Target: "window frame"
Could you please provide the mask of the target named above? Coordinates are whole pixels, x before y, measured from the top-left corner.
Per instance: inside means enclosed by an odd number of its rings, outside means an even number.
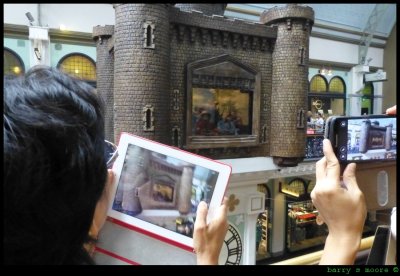
[[[21,67],[21,73],[19,75],[15,74],[9,74],[5,75],[4,73],[4,76],[10,76],[17,77],[25,74],[26,70],[25,65],[21,57],[16,52],[11,49],[7,47],[4,47],[3,54],[4,56],[4,52],[8,52],[15,57],[18,62],[20,63]],[[3,66],[3,71],[5,71],[4,68],[5,63],[4,65],[5,60],[4,59]]]
[[[57,65],[57,69],[61,70],[62,71],[60,67],[61,67],[62,63],[67,59],[74,56],[79,56],[85,58],[90,62],[91,62],[94,67],[96,71],[96,81],[89,80],[85,79],[80,79],[82,80],[96,88],[97,86],[97,69],[96,62],[89,56],[85,54],[77,52],[73,52],[65,55],[58,61]],[[70,75],[73,77],[78,77],[75,75]],[[65,73],[69,74],[66,72],[65,72]]]
[[[342,77],[338,76],[333,76],[328,83],[327,79],[323,75],[319,74],[315,74],[311,79],[309,83],[309,91],[307,97],[308,106],[308,110],[312,110],[311,103],[312,105],[312,99],[314,98],[323,99],[321,100],[342,99],[343,101],[343,110],[345,113],[346,109],[346,97],[347,91],[346,84]],[[326,85],[326,90],[321,92],[311,91],[311,84],[313,80],[317,76],[321,77],[324,81]],[[344,89],[343,93],[339,92],[330,92],[329,89],[330,81],[334,79],[339,79],[343,84],[343,89]]]

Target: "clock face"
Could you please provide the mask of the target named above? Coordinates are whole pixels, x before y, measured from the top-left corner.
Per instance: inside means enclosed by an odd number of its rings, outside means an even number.
[[[239,265],[240,263],[241,258],[242,254],[242,244],[241,239],[239,233],[234,226],[230,224],[223,244],[219,258],[219,264],[226,265]]]

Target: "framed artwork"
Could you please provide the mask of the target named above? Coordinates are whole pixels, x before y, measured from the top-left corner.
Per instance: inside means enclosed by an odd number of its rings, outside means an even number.
[[[187,91],[187,115],[186,124],[187,128],[186,137],[186,144],[187,148],[205,148],[228,147],[237,147],[258,145],[259,127],[260,100],[260,74],[253,68],[240,62],[229,55],[223,55],[216,57],[198,61],[188,64]]]

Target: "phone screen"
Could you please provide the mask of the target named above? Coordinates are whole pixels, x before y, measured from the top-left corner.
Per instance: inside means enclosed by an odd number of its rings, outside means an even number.
[[[376,116],[353,117],[335,117],[334,124],[335,141],[334,146],[339,162],[357,162],[380,161],[391,161],[396,160],[397,150],[396,151],[397,132],[396,117],[383,115],[374,115]]]

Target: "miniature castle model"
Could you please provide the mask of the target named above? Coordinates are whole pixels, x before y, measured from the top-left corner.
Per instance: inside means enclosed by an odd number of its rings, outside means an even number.
[[[308,77],[309,38],[314,19],[313,8],[293,4],[265,11],[261,16],[261,24],[224,18],[223,13],[227,4],[121,4],[115,4],[115,26],[97,26],[93,28],[93,37],[97,44],[97,89],[106,101],[106,138],[117,142],[122,131],[131,133],[215,159],[263,156],[272,156],[276,164],[282,166],[294,166],[303,160],[305,154]],[[209,113],[206,117],[210,132],[195,132],[202,114]],[[219,121],[229,124],[231,119],[235,126],[233,132],[221,132]]]

